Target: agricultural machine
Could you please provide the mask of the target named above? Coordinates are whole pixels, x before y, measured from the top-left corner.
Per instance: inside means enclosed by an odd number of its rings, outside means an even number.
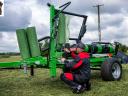
[[[50,36],[47,36],[42,38],[38,40],[37,37],[35,27],[29,27],[25,29],[18,29],[16,30],[17,36],[20,52],[22,59],[21,61],[13,62],[2,62],[0,63],[0,67],[4,68],[23,66],[25,72],[27,71],[27,67],[30,67],[31,71],[31,75],[34,75],[34,66],[40,66],[44,68],[49,68],[51,77],[55,77],[56,75],[56,69],[58,68],[62,68],[62,70],[64,65],[61,61],[61,59],[63,52],[62,47],[63,49],[64,44],[68,43],[70,40],[74,40],[77,43],[81,41],[83,37],[86,32],[86,26],[87,16],[85,15],[78,14],[64,11],[70,4],[72,2],[69,2],[59,7],[61,9],[55,9],[54,5],[48,3],[48,7],[50,8]],[[120,58],[117,58],[116,55],[118,51],[119,44],[116,42],[112,44],[113,43],[105,42],[94,42],[90,44],[85,44],[85,51],[89,53],[90,55],[90,65],[91,69],[100,70],[101,70],[101,75],[103,80],[109,80],[107,81],[115,80],[119,80],[121,79],[122,71],[121,61]],[[78,38],[72,38],[67,35],[69,34],[67,30],[68,25],[66,21],[66,15],[76,16],[82,18],[83,18],[83,20],[81,28],[79,33]],[[47,41],[48,43],[43,44],[43,41]]]

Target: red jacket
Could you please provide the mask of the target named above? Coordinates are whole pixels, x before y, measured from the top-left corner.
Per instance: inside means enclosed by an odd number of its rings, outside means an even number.
[[[77,74],[83,75],[83,79],[85,79],[86,77],[86,79],[90,78],[90,66],[89,57],[90,59],[89,53],[83,52],[82,52],[77,55],[73,53],[71,53],[71,54],[74,59],[74,60],[70,62],[65,60],[64,64],[65,62],[65,68],[66,68],[70,69],[72,73]]]

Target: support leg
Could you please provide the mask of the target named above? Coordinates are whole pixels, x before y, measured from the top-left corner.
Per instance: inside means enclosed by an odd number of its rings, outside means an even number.
[[[34,65],[31,65],[30,68],[30,75],[33,76],[34,76]]]

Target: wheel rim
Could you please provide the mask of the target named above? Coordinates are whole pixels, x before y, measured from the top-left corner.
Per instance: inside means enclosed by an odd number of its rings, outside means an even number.
[[[118,79],[120,77],[121,73],[121,69],[119,64],[118,63],[114,63],[112,66],[112,74],[115,79]]]

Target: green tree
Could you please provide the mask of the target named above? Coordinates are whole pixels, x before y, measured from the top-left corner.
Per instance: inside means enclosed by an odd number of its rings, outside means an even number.
[[[125,52],[125,54],[128,50],[128,46],[125,45],[120,43],[119,51]]]

